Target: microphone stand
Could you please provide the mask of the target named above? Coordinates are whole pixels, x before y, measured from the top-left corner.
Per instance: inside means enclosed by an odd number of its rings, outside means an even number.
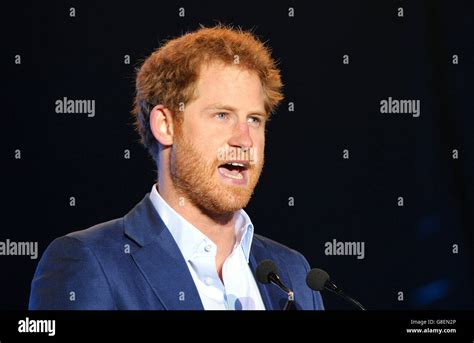
[[[366,308],[359,302],[343,292],[339,287],[332,282],[331,281],[327,281],[324,287],[328,290],[340,296],[346,300],[347,301],[355,305],[359,310],[366,311]]]
[[[278,275],[274,273],[271,273],[268,278],[270,282],[277,286],[287,294],[287,301],[283,309],[283,311],[287,311],[292,310],[292,309],[294,302],[294,292],[290,289],[285,286],[281,281]]]
[[[283,309],[283,311],[288,311],[292,310],[292,309],[294,302],[294,295],[293,291],[289,290],[288,294],[287,292],[288,297],[287,301]]]

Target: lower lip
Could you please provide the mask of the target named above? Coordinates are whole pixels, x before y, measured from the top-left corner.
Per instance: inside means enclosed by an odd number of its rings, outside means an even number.
[[[243,186],[247,184],[248,176],[248,170],[243,170],[240,174],[243,176],[242,179],[236,179],[228,177],[221,172],[218,167],[218,173],[220,177],[224,182],[229,184]]]

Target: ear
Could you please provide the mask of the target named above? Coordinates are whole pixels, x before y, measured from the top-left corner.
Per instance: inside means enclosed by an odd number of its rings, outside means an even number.
[[[168,146],[173,144],[174,129],[173,128],[173,113],[167,108],[163,105],[156,105],[152,110],[150,114],[150,127],[153,134],[155,138],[160,144],[164,146]]]

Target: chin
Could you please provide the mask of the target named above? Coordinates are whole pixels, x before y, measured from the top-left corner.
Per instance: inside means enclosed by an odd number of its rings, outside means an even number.
[[[207,212],[214,213],[218,215],[225,215],[232,214],[246,207],[251,197],[251,192],[247,189],[240,187],[231,187],[227,186],[225,187],[220,187],[219,191],[213,194],[209,194],[208,201],[203,201],[200,205],[201,208],[206,208]],[[215,190],[219,189],[216,186]]]

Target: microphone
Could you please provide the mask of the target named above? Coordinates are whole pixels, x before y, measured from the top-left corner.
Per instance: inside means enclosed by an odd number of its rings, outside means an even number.
[[[313,268],[307,275],[306,282],[309,288],[316,291],[321,291],[325,289],[330,291],[341,297],[356,306],[360,310],[366,311],[366,308],[356,300],[351,297],[343,292],[339,287],[330,280],[329,274],[325,271],[321,269]]]
[[[257,280],[261,283],[266,284],[272,283],[278,287],[287,294],[287,302],[283,310],[289,310],[292,305],[294,301],[294,292],[284,285],[280,280],[278,267],[276,265],[272,260],[267,259],[260,262],[256,269],[256,276]]]

